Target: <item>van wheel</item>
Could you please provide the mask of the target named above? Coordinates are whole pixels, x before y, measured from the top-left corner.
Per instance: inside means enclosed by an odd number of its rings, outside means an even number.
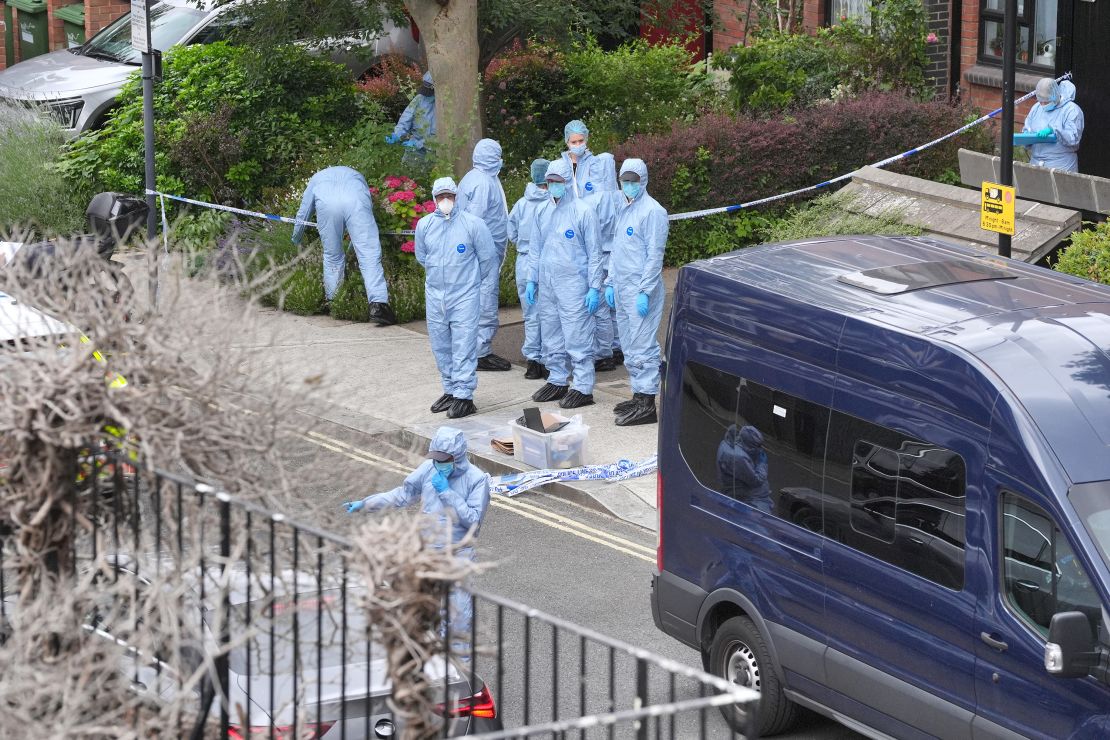
[[[709,662],[712,673],[732,683],[759,691],[761,695],[756,722],[759,736],[768,736],[780,733],[790,728],[798,719],[800,707],[786,697],[772,667],[770,655],[763,638],[756,626],[748,617],[738,616],[727,620],[715,632],[709,654]],[[722,708],[726,721],[737,731],[743,732],[743,714],[732,706]]]

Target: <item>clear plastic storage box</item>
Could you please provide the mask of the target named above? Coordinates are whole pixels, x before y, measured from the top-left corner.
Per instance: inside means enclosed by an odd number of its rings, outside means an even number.
[[[558,421],[570,421],[567,425],[555,432],[543,433],[532,430],[519,424],[515,421],[509,422],[512,429],[514,448],[514,458],[538,469],[556,468],[561,469],[578,467],[586,464],[586,445],[589,427],[582,422],[580,415],[570,419],[554,414],[550,414]]]

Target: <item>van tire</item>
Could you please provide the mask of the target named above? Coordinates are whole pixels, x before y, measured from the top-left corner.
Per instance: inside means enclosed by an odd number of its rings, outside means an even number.
[[[801,707],[787,698],[773,668],[771,656],[763,637],[754,623],[746,616],[736,616],[726,621],[715,631],[709,653],[710,672],[728,681],[756,689],[761,693],[756,722],[759,736],[770,736],[786,731],[797,721]],[[723,707],[722,711],[726,720],[735,731],[743,732],[743,714],[731,707]]]

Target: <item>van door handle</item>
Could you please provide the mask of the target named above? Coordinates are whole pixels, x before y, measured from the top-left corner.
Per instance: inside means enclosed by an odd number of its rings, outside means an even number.
[[[993,648],[1000,651],[1004,651],[1008,649],[1008,644],[1005,642],[997,639],[987,632],[983,631],[980,635],[980,638],[984,643]]]

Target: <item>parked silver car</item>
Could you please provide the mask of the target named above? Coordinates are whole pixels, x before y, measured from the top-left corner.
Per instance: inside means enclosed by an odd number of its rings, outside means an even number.
[[[68,136],[74,137],[84,131],[101,125],[127,79],[141,64],[140,55],[131,47],[130,13],[116,20],[82,45],[29,59],[0,72],[0,100],[43,105],[60,121]],[[157,0],[150,9],[152,46],[163,51],[173,46],[209,43],[225,38],[232,25],[234,3],[212,8],[209,2],[199,7],[184,0]],[[339,40],[326,45],[334,61],[345,64],[356,77],[362,75],[386,54],[399,54],[413,60],[423,59],[422,50],[415,30],[387,23],[381,34],[368,44],[358,39]]]

